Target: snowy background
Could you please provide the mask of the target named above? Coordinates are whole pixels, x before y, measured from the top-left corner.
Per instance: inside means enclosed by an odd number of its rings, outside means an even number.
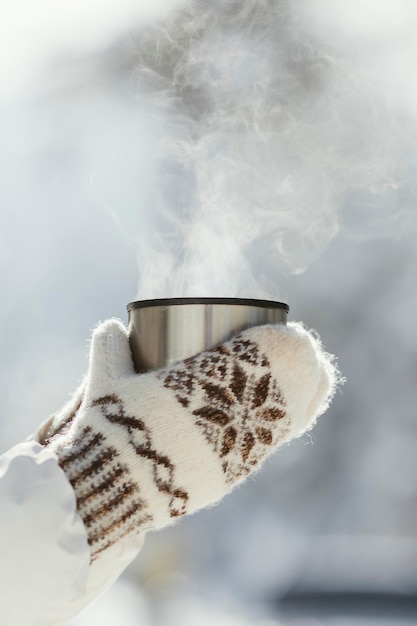
[[[272,232],[288,234],[271,254],[255,255],[253,275],[265,266],[269,293],[291,304],[290,319],[302,320],[320,333],[327,350],[337,355],[347,382],[313,432],[276,453],[259,474],[216,507],[184,520],[172,529],[150,535],[140,556],[114,587],[74,621],[72,625],[217,626],[416,624],[417,614],[417,363],[416,126],[417,84],[414,77],[416,11],[411,2],[342,2],[335,11],[325,0],[308,3],[297,2],[290,48],[301,53],[295,75],[311,76],[313,51],[306,62],[305,49],[314,45],[331,69],[313,100],[319,111],[311,120],[300,105],[316,88],[307,80],[287,105],[276,134],[265,120],[271,155],[291,165],[268,164],[272,178],[285,169],[277,197],[288,210],[272,214],[273,190],[265,202]],[[0,429],[2,451],[21,440],[66,400],[86,370],[87,342],[96,322],[115,315],[127,321],[126,306],[142,289],[158,279],[155,273],[142,274],[149,258],[159,259],[159,296],[167,288],[163,273],[173,266],[161,252],[160,240],[168,230],[160,215],[169,213],[169,225],[181,220],[181,202],[190,202],[186,189],[205,178],[169,148],[171,167],[161,146],[166,135],[178,137],[188,125],[205,139],[207,127],[186,109],[184,84],[168,94],[169,72],[160,80],[146,80],[143,59],[168,11],[176,13],[181,3],[153,2],[151,7],[130,2],[3,2],[1,23],[0,104],[0,183],[1,379],[2,413]],[[342,70],[350,92],[325,103],[326,87]],[[230,145],[243,147],[237,162],[252,171],[246,148],[265,140],[253,135],[241,146],[241,125]],[[218,221],[228,206],[217,203],[217,194],[235,200],[234,190],[212,183],[216,190],[214,214]],[[288,15],[288,2],[250,2],[245,6],[271,10]],[[199,141],[188,152],[199,166],[208,159]],[[271,94],[282,84],[294,91],[288,62]],[[310,223],[321,224],[323,205],[330,219],[305,242]],[[245,55],[238,76],[255,83]],[[213,231],[209,204],[205,236],[222,237],[222,232]],[[213,120],[219,133],[232,117]],[[222,165],[230,163],[229,152],[222,147]],[[298,252],[294,260],[288,252],[288,240]],[[204,180],[195,197],[200,199],[207,186]],[[194,95],[202,88],[197,77]],[[366,101],[366,114],[357,109]],[[168,251],[176,256],[177,242]],[[350,91],[357,84],[360,97]]]

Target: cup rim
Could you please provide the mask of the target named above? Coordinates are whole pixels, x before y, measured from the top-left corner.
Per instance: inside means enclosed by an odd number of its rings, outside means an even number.
[[[217,305],[240,306],[245,306],[263,308],[273,308],[285,310],[288,314],[289,310],[289,305],[282,302],[259,299],[242,298],[204,297],[182,297],[180,298],[169,298],[149,299],[133,301],[127,304],[127,311],[149,307],[187,305]]]

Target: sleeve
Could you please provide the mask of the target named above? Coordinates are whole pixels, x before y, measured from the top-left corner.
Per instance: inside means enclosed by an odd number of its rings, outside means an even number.
[[[0,457],[0,584],[2,599],[0,606],[0,623],[9,626],[56,626],[64,624],[83,609],[89,602],[111,585],[138,552],[143,541],[140,536],[135,543],[118,546],[98,568],[90,564],[90,553],[84,525],[76,510],[76,502],[73,490],[65,474],[59,466],[55,454],[35,441],[29,441],[17,445]]]

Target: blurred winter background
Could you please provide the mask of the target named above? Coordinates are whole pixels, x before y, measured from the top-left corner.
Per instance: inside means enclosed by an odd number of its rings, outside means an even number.
[[[125,305],[134,298],[180,295],[259,295],[288,301],[294,318],[319,331],[328,350],[336,354],[347,383],[313,432],[276,453],[260,473],[218,506],[148,538],[143,552],[113,588],[71,623],[75,626],[167,626],[326,625],[415,624],[417,620],[417,268],[416,195],[417,173],[417,8],[412,0],[244,0],[182,2],[178,0],[60,0],[7,0],[2,3],[0,25],[0,227],[2,452],[23,438],[66,400],[85,370],[88,335],[98,320],[114,315],[126,320]]]

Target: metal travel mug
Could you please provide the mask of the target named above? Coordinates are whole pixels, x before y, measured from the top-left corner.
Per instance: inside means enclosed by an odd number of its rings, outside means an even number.
[[[230,339],[233,335],[250,327],[268,324],[286,324],[289,306],[284,303],[264,300],[231,298],[173,298],[137,301],[127,304],[129,319],[128,333],[135,369],[139,374],[166,366],[212,348]]]

